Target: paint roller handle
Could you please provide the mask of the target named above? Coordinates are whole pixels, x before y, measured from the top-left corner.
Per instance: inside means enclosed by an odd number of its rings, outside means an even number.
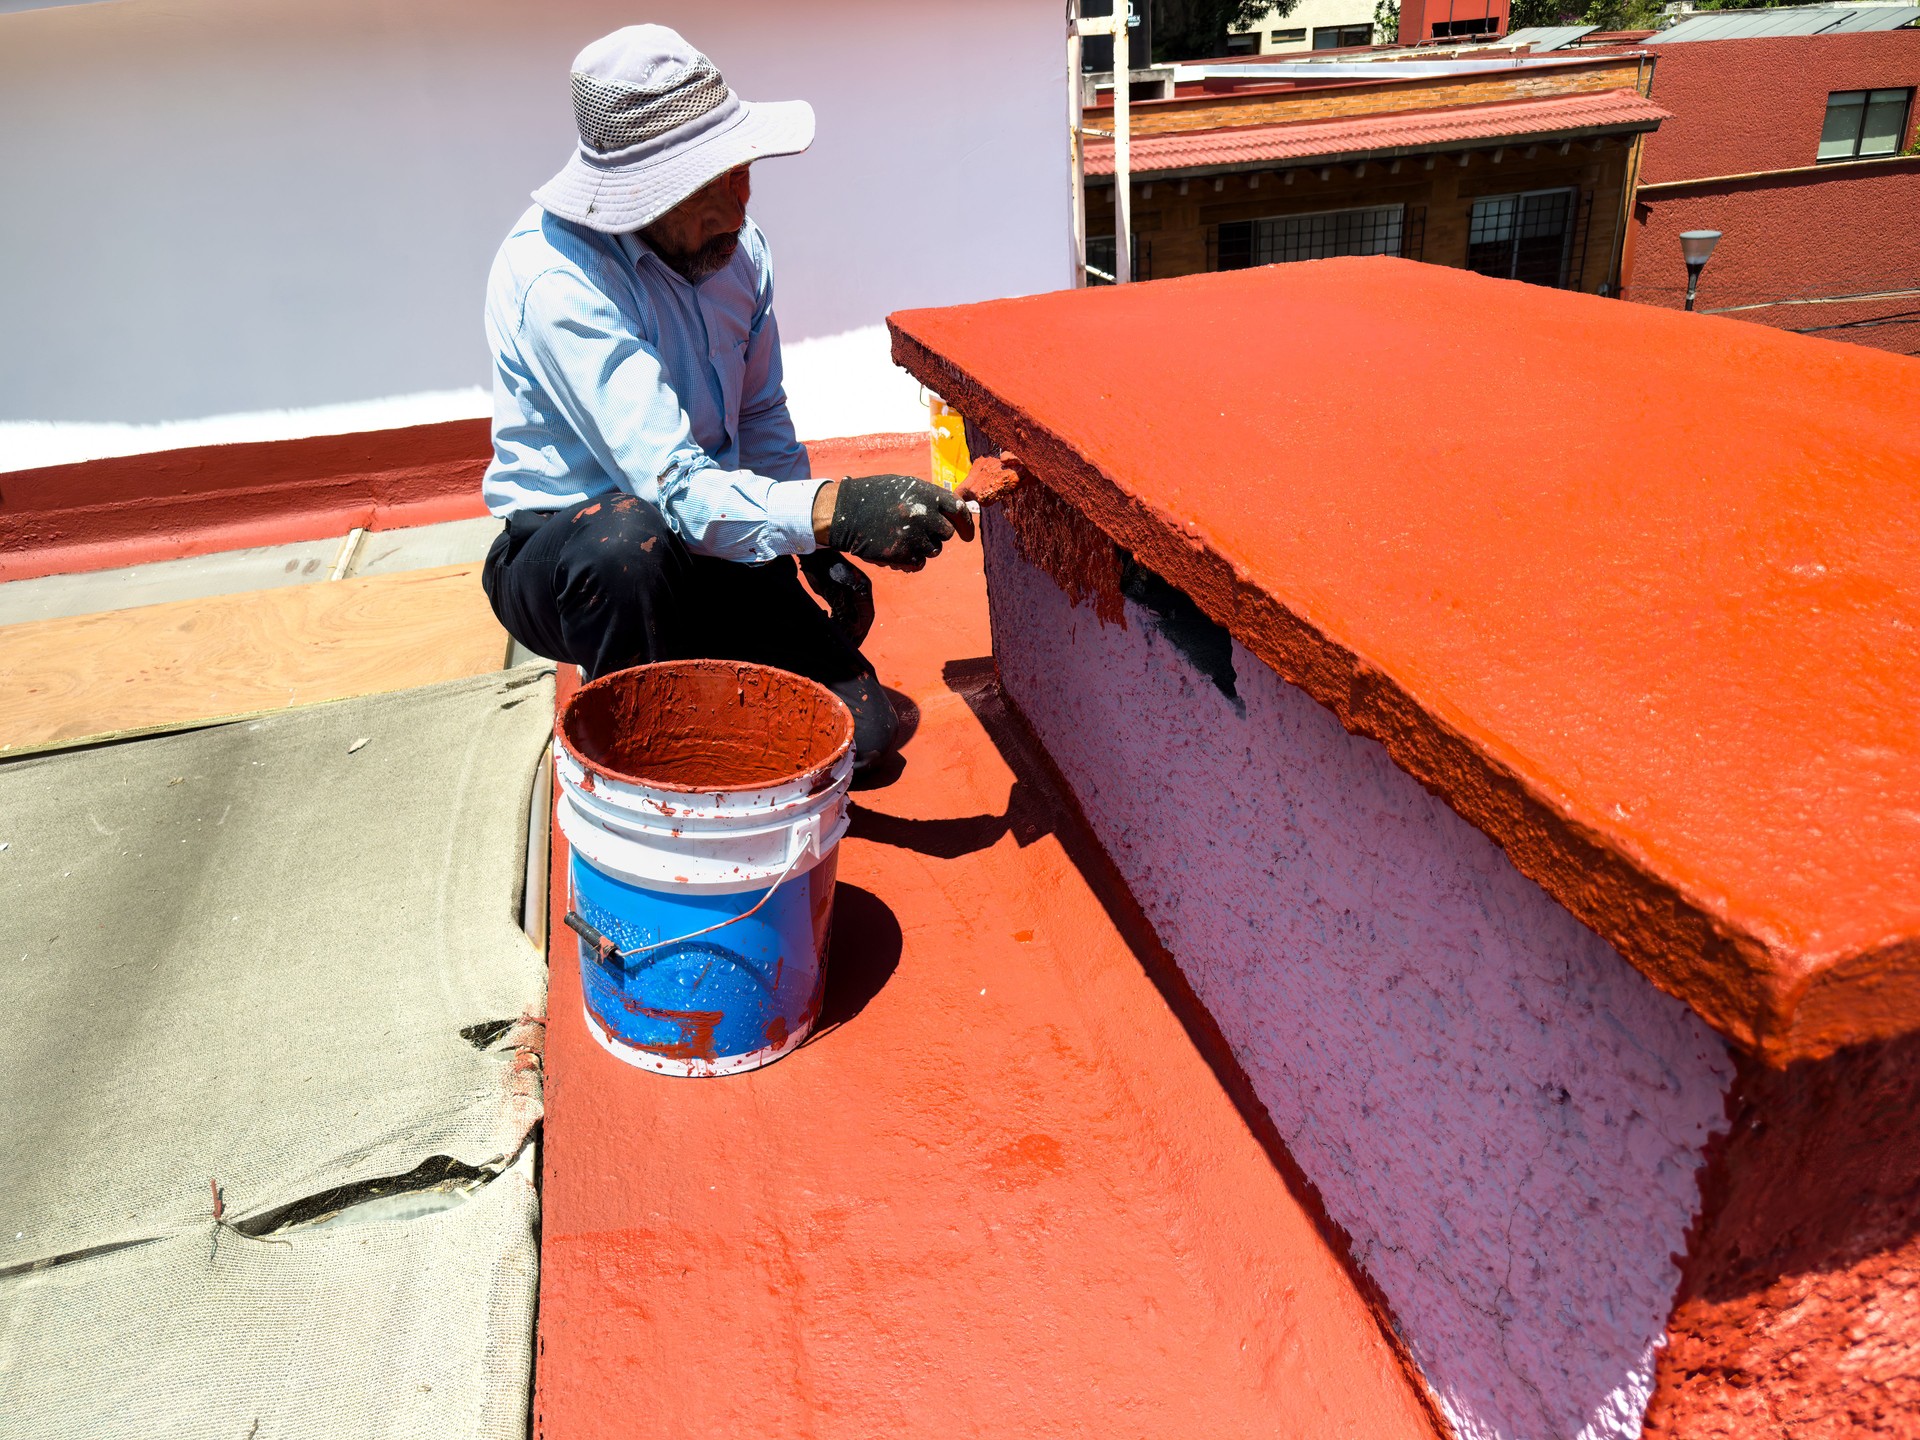
[[[603,963],[618,953],[616,946],[576,912],[570,908],[563,917],[564,923],[584,940]]]
[[[668,939],[626,949],[620,948],[571,908],[563,915],[563,922],[586,942],[603,964],[674,947],[721,930],[753,917],[773,898],[807,855],[823,858],[822,832],[818,815],[805,817],[795,832],[792,851],[783,869],[772,885],[751,908],[718,923]]]

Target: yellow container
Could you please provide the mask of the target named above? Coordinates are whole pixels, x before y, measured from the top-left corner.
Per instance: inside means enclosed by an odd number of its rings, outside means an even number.
[[[931,454],[931,476],[933,483],[952,491],[957,491],[965,480],[971,466],[962,417],[959,412],[937,397],[929,397]]]

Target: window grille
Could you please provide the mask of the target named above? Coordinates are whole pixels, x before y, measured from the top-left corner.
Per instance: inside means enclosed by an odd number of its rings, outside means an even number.
[[[1435,23],[1432,28],[1432,38],[1447,38],[1497,34],[1500,23],[1496,17],[1484,16],[1476,18]]]
[[[1474,202],[1470,214],[1467,268],[1478,273],[1558,288],[1566,285],[1572,237],[1576,192],[1569,188],[1483,198]]]
[[[1426,206],[1415,206],[1408,209],[1405,216],[1402,245],[1399,253],[1402,257],[1418,261],[1424,259],[1424,235],[1426,219]]]
[[[1913,92],[1911,88],[1834,92],[1830,94],[1816,157],[1818,162],[1891,156],[1897,154],[1906,128]]]
[[[1396,205],[1286,216],[1221,224],[1210,235],[1210,268],[1223,270],[1345,255],[1402,254],[1405,237],[1405,207]]]
[[[1087,284],[1102,285],[1113,283],[1105,277],[1113,275],[1116,258],[1115,238],[1111,235],[1087,237],[1086,245]],[[1151,241],[1134,234],[1130,248],[1133,280],[1151,279],[1152,251]]]
[[[1313,49],[1326,49],[1356,47],[1372,45],[1372,24],[1351,25],[1314,27],[1312,45]]]
[[[1593,216],[1593,190],[1580,190],[1575,197],[1574,212],[1564,284],[1566,288],[1579,290],[1583,287]]]

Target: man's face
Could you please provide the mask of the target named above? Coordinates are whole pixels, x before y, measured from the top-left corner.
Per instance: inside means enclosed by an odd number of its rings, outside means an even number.
[[[685,279],[696,284],[721,270],[734,256],[750,196],[750,167],[744,164],[715,179],[640,232],[645,240]]]

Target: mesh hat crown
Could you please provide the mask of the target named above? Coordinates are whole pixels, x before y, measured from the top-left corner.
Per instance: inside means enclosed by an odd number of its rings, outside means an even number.
[[[580,145],[568,165],[532,197],[550,213],[588,228],[616,232],[644,227],[721,174],[765,156],[800,153],[812,142],[813,110],[804,102],[749,103],[735,95],[711,61],[669,28],[647,25],[626,27],[586,47],[574,61],[569,82]]]
[[[695,56],[697,64],[677,74],[670,74],[655,83],[632,84],[575,70],[570,77],[572,101],[581,141],[589,148],[603,154],[624,150],[665,134],[722,106],[731,94],[717,69],[703,56]]]

